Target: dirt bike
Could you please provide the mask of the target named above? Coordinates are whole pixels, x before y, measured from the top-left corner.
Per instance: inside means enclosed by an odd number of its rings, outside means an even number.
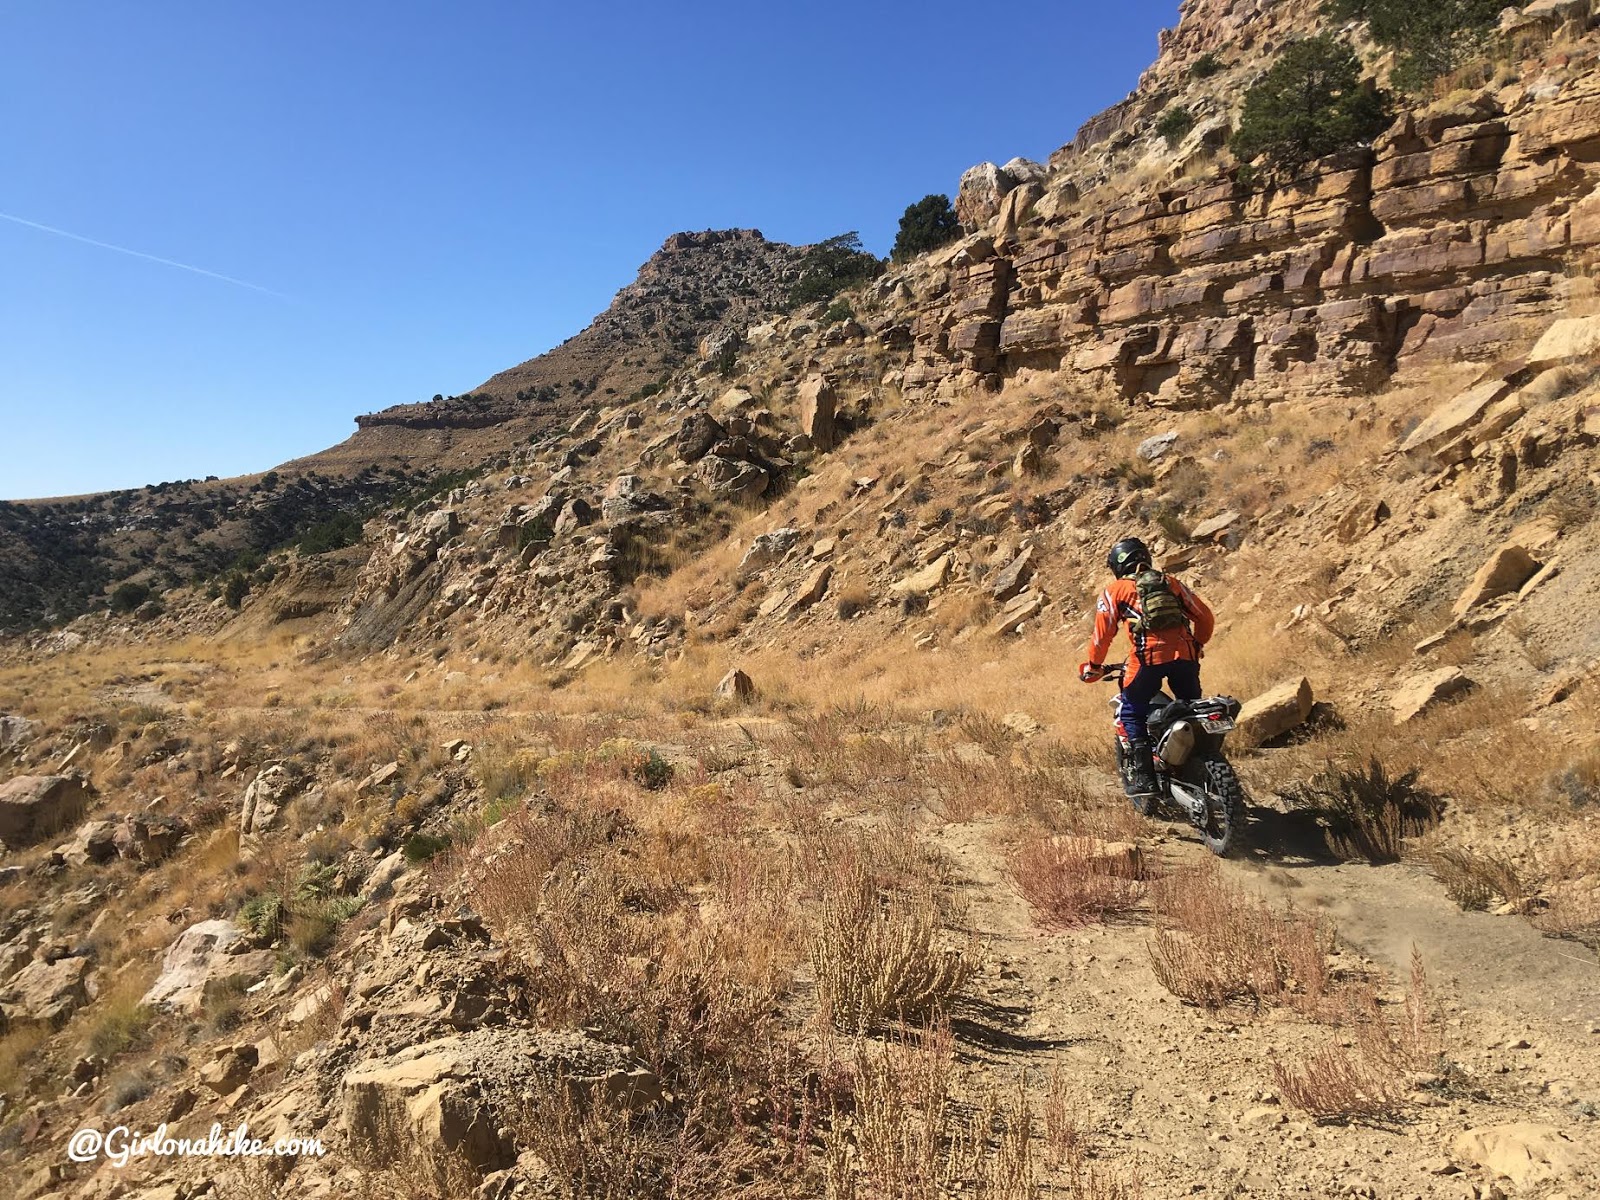
[[[1231,697],[1217,696],[1194,701],[1178,701],[1162,693],[1154,700],[1147,720],[1159,793],[1135,797],[1132,804],[1141,815],[1153,816],[1163,799],[1180,808],[1210,851],[1219,856],[1228,854],[1245,819],[1245,799],[1242,786],[1223,753],[1224,736],[1233,729],[1242,704]],[[1126,789],[1131,769],[1131,746],[1119,719],[1120,697],[1112,701],[1118,770]],[[1124,681],[1126,663],[1107,664],[1100,679],[1116,681],[1120,689]]]

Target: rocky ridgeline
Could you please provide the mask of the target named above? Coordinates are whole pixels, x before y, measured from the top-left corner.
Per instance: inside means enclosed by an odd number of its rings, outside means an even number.
[[[1205,167],[1227,120],[1201,120],[1179,148],[1169,151],[1153,133],[1154,118],[1170,103],[1198,93],[1194,108],[1203,114],[1225,80],[1238,88],[1263,60],[1226,41],[1261,14],[1285,14],[1252,34],[1262,47],[1297,31],[1291,6],[1245,3],[1189,4],[1159,63],[1132,98],[1095,121],[1045,169],[1020,161],[968,171],[957,208],[973,235],[879,285],[904,311],[914,342],[903,382],[911,395],[946,395],[1027,372],[1068,370],[1109,398],[1187,407],[1311,394],[1352,394],[1383,384],[1399,366],[1426,360],[1495,360],[1560,311],[1591,302],[1589,268],[1600,240],[1600,92],[1592,37],[1548,61],[1533,60],[1518,82],[1459,95],[1401,118],[1372,148],[1323,162],[1298,185],[1255,192]],[[1205,82],[1184,82],[1183,69],[1212,46],[1227,47],[1234,72]],[[1554,5],[1542,28],[1580,29],[1570,4]],[[1158,181],[1130,186],[1106,164],[1138,165]]]
[[[767,241],[757,229],[673,233],[588,328],[548,352],[492,377],[473,393],[429,403],[401,405],[356,418],[359,429],[480,429],[535,412],[547,412],[554,423],[582,411],[585,396],[623,398],[650,384],[658,384],[702,347],[736,343],[742,330],[781,308],[798,275],[805,249]]]
[[[686,548],[721,535],[715,512],[755,504],[769,492],[788,487],[797,469],[833,446],[849,416],[838,411],[833,380],[820,374],[808,377],[769,406],[744,387],[725,387],[708,396],[691,380],[670,398],[584,412],[569,425],[510,457],[503,471],[368,528],[372,552],[339,605],[341,645],[363,650],[442,635],[460,624],[488,625],[543,650],[551,664],[576,669],[600,653],[612,653],[636,618],[627,605],[627,587],[643,572],[663,569],[662,550],[675,535]],[[314,565],[297,563],[262,601],[277,622],[307,615],[303,600]],[[668,632],[651,627],[635,634],[644,643]]]

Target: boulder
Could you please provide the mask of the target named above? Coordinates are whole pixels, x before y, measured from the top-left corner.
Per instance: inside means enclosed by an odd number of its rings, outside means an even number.
[[[1180,437],[1176,431],[1169,431],[1144,439],[1136,449],[1136,455],[1142,460],[1148,462],[1156,462],[1175,446]]]
[[[241,802],[240,833],[245,834],[264,832],[272,827],[282,807],[299,790],[299,778],[285,762],[272,762],[264,766],[246,789]]]
[[[459,535],[463,529],[459,513],[453,509],[442,509],[428,515],[423,522],[421,530],[425,537],[435,542],[442,542]]]
[[[707,413],[697,412],[685,418],[675,438],[675,449],[679,458],[688,463],[697,462],[706,455],[715,444],[727,435],[723,426]]]
[[[1522,546],[1508,543],[1495,552],[1480,568],[1453,606],[1453,613],[1458,619],[1466,616],[1470,611],[1505,595],[1515,593],[1538,573],[1542,565]]]
[[[956,216],[965,229],[973,231],[985,226],[998,214],[1005,195],[1015,185],[1015,181],[1006,171],[991,162],[983,162],[969,168],[961,175],[955,205]]]
[[[731,386],[721,393],[712,405],[712,411],[724,418],[733,414],[758,407],[760,402],[749,389],[739,386]]]
[[[1219,539],[1228,533],[1242,518],[1239,512],[1231,510],[1201,522],[1194,527],[1189,535],[1194,542],[1202,542]]]
[[[1396,690],[1391,699],[1395,724],[1405,724],[1419,717],[1439,703],[1462,694],[1475,686],[1472,680],[1456,667],[1445,667],[1420,676]]]
[[[638,475],[626,474],[614,478],[608,486],[602,498],[601,515],[607,523],[616,523],[650,512],[659,511],[668,507],[668,502],[661,496],[648,490]]]
[[[890,585],[890,592],[899,596],[914,595],[927,595],[945,586],[949,579],[954,563],[954,554],[947,551],[923,568]]]
[[[377,863],[362,885],[360,895],[364,901],[381,900],[390,895],[396,881],[410,868],[402,851],[395,851],[382,859]]]
[[[1026,587],[1034,574],[1035,551],[1033,545],[1028,545],[997,574],[991,587],[991,594],[995,601],[1001,603],[1009,601]]]
[[[798,529],[785,527],[755,536],[740,563],[738,573],[742,576],[752,575],[779,562],[800,539],[802,535]]]
[[[1476,425],[1489,409],[1507,396],[1512,391],[1512,385],[1504,379],[1496,377],[1478,384],[1436,408],[1408,436],[1401,446],[1402,452],[1437,452],[1463,436]]]
[[[69,864],[81,866],[91,863],[101,864],[117,857],[115,837],[118,825],[112,820],[92,820],[82,825],[75,831],[72,841],[58,851]]]
[[[766,470],[751,463],[714,455],[707,455],[701,460],[699,473],[714,495],[736,501],[752,500],[764,493],[770,482],[770,476]]]
[[[1042,468],[1043,462],[1039,448],[1030,442],[1024,444],[1015,454],[1012,465],[1012,472],[1015,477],[1022,478],[1038,474]]]
[[[86,984],[90,963],[86,957],[70,956],[48,961],[44,957],[35,958],[12,977],[0,995],[7,1009],[19,1010],[32,1020],[57,1027],[89,1000]]]
[[[1451,1148],[1457,1158],[1483,1168],[1495,1176],[1509,1179],[1521,1188],[1559,1181],[1575,1175],[1581,1166],[1578,1147],[1560,1131],[1551,1126],[1526,1122],[1518,1122],[1467,1130],[1457,1136]]]
[[[524,1107],[530,1084],[565,1088],[576,1101],[622,1107],[649,1104],[661,1096],[655,1076],[634,1062],[627,1050],[575,1032],[483,1029],[406,1048],[387,1057],[361,1063],[342,1076],[339,1124],[352,1143],[390,1162],[417,1151],[433,1155],[454,1154],[481,1171],[509,1166],[516,1151],[503,1130]]]
[[[833,573],[833,567],[826,563],[814,569],[792,596],[788,598],[785,616],[792,617],[809,608],[822,599],[826,592]]]
[[[122,858],[148,864],[162,861],[172,854],[189,831],[187,824],[180,818],[161,814],[141,813],[126,818],[116,829],[114,839],[117,852]]]
[[[1528,366],[1533,369],[1539,369],[1576,359],[1592,359],[1600,350],[1600,315],[1558,319],[1541,337],[1528,356]]]
[[[1337,527],[1337,536],[1342,543],[1350,543],[1358,540],[1374,530],[1392,515],[1388,506],[1382,499],[1375,499],[1369,496],[1358,499],[1341,515]]]
[[[590,524],[595,520],[597,513],[593,506],[581,498],[573,498],[563,505],[556,517],[552,527],[552,534],[566,534]]]
[[[1019,633],[1025,624],[1041,614],[1046,606],[1046,601],[1043,595],[1026,593],[1013,599],[999,618],[991,624],[990,633],[994,636],[1007,636]]]
[[[398,777],[401,769],[399,761],[393,761],[377,766],[358,786],[358,792],[374,791],[386,788]]]
[[[801,383],[797,391],[797,413],[801,433],[809,438],[816,450],[829,450],[837,441],[837,430],[835,418],[836,396],[832,383],[823,375],[811,375]]]
[[[742,701],[752,698],[755,693],[755,686],[750,676],[742,670],[733,668],[716,685],[715,694],[720,698]]]
[[[1012,187],[1030,184],[1042,184],[1048,181],[1049,168],[1043,164],[1017,155],[1000,167],[1000,172],[1009,182]]]
[[[1258,746],[1279,737],[1302,724],[1308,719],[1314,706],[1314,695],[1308,679],[1302,677],[1297,680],[1286,681],[1245,703],[1237,719],[1235,741],[1247,747]]]
[[[232,1094],[245,1084],[258,1064],[260,1052],[254,1043],[242,1043],[218,1048],[215,1058],[199,1071],[200,1082],[219,1096],[226,1096]]]
[[[38,735],[39,725],[35,722],[14,714],[0,714],[0,752],[10,751],[19,748]]]
[[[141,1000],[143,1004],[192,1013],[202,1009],[207,986],[214,983],[233,982],[250,985],[266,977],[273,969],[275,959],[270,951],[250,951],[243,931],[226,920],[208,920],[191,926],[178,936],[164,956],[160,974]]]
[[[85,782],[76,775],[49,775],[45,776],[19,776],[0,785],[0,842],[14,848],[30,844],[55,835],[78,819],[88,806],[90,795]]]

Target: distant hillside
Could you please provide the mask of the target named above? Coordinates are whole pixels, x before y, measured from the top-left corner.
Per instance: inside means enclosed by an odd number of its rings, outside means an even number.
[[[512,448],[564,425],[588,408],[648,392],[698,353],[737,344],[746,327],[781,310],[800,275],[807,249],[768,241],[756,229],[673,234],[587,329],[537,357],[496,375],[470,394],[399,406],[356,418],[359,432],[336,447],[282,465],[263,476],[156,484],[148,488],[3,506],[0,514],[0,632],[70,618],[104,603],[115,585],[129,579],[160,590],[216,575],[293,542],[329,520],[357,518],[394,499],[481,469]]]

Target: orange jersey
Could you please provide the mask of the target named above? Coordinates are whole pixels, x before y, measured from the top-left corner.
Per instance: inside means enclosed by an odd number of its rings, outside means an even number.
[[[1182,605],[1193,628],[1178,627],[1139,633],[1130,625],[1128,634],[1135,661],[1148,666],[1183,660],[1198,659],[1200,650],[1211,638],[1216,623],[1212,611],[1196,594],[1171,575],[1165,575],[1167,583]],[[1097,603],[1094,632],[1089,646],[1088,659],[1091,663],[1105,663],[1120,624],[1137,620],[1141,614],[1137,586],[1132,578],[1114,580],[1102,593]]]

